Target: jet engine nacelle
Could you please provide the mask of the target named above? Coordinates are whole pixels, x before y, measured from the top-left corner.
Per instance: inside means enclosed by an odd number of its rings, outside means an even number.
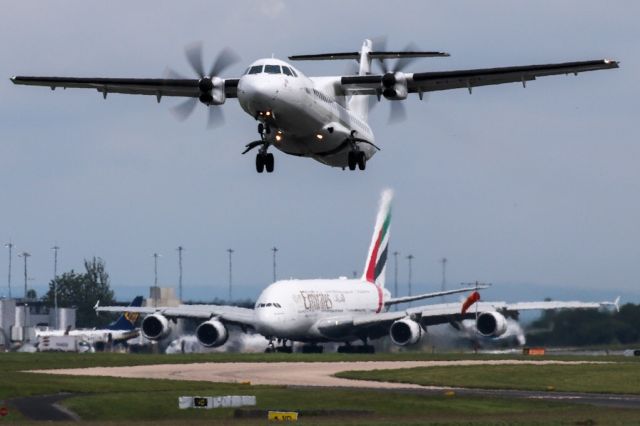
[[[224,80],[218,77],[204,77],[199,80],[198,85],[200,92],[199,101],[206,105],[222,105],[226,100],[225,84]]]
[[[390,328],[390,337],[393,343],[400,346],[404,346],[417,343],[422,336],[423,330],[419,323],[409,318],[404,318],[394,322]]]
[[[396,73],[388,72],[382,78],[382,94],[386,99],[393,100],[403,100],[407,98],[408,94],[407,80],[405,74],[401,72],[394,72]]]
[[[141,326],[142,332],[145,337],[152,340],[159,340],[169,335],[171,331],[169,324],[169,320],[164,316],[158,313],[154,313],[145,317],[142,321]]]
[[[226,328],[223,323],[216,319],[212,319],[199,325],[196,330],[196,336],[199,343],[206,347],[217,347],[223,345],[227,341],[229,336]]]
[[[508,324],[506,318],[501,314],[497,312],[483,312],[478,317],[476,323],[476,330],[482,335],[488,337],[498,337],[502,335],[506,332]]]

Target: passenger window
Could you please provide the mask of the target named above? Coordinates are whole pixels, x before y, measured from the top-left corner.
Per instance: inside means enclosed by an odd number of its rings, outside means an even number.
[[[280,74],[281,72],[280,66],[278,65],[265,65],[265,73],[272,74]]]
[[[259,66],[253,66],[250,68],[248,73],[251,74],[257,74],[262,72],[262,65],[257,65]]]
[[[282,66],[282,70],[285,75],[293,76],[292,72],[291,71],[288,67],[284,66]]]

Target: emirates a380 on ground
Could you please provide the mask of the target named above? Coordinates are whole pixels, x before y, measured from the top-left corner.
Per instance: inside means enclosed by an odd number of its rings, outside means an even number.
[[[257,172],[272,172],[274,168],[274,156],[268,150],[272,146],[284,153],[296,156],[312,158],[324,164],[335,167],[364,170],[367,162],[379,149],[368,121],[369,98],[391,100],[391,119],[402,119],[405,114],[402,102],[413,92],[422,99],[424,93],[462,88],[472,92],[473,87],[509,83],[520,83],[524,86],[538,77],[561,74],[576,74],[587,71],[617,68],[619,63],[608,59],[535,65],[447,71],[405,72],[407,65],[416,58],[450,56],[444,52],[420,51],[411,48],[401,51],[386,51],[382,42],[377,47],[367,38],[359,51],[291,56],[289,60],[355,60],[358,64],[352,75],[307,77],[299,69],[284,61],[273,58],[260,59],[252,63],[241,77],[227,78],[219,76],[227,67],[239,61],[238,56],[228,49],[223,49],[210,69],[204,70],[201,43],[187,47],[187,59],[199,78],[186,78],[170,70],[166,78],[93,78],[17,76],[10,79],[16,84],[51,87],[96,89],[106,98],[108,93],[118,93],[155,96],[158,102],[164,97],[187,97],[187,101],[174,108],[176,115],[183,119],[189,116],[199,102],[209,108],[209,125],[222,122],[220,106],[230,98],[237,98],[243,110],[258,122],[259,139],[247,144],[243,154],[257,147],[256,166]],[[381,73],[372,73],[373,60],[380,62]],[[396,62],[392,67],[385,61],[396,58]]]
[[[373,346],[368,345],[369,340],[389,336],[394,344],[402,346],[418,343],[429,325],[450,323],[455,325],[466,319],[474,319],[477,331],[482,336],[499,337],[507,331],[507,317],[516,316],[518,311],[531,309],[596,308],[614,303],[554,302],[527,302],[523,303],[479,302],[480,297],[477,291],[482,286],[404,297],[393,297],[385,287],[385,274],[390,232],[392,192],[388,190],[383,192],[373,234],[362,277],[358,279],[337,278],[333,279],[282,280],[271,284],[260,294],[253,309],[232,306],[212,305],[181,305],[177,307],[96,307],[99,312],[137,312],[148,315],[143,319],[141,327],[144,336],[153,340],[163,339],[171,333],[170,319],[191,318],[204,320],[196,329],[196,338],[205,347],[217,347],[225,344],[229,336],[229,326],[238,326],[239,331],[260,333],[272,341],[267,350],[291,351],[293,347],[286,342],[304,342],[303,352],[321,352],[323,348],[319,343],[328,342],[344,342],[339,350],[343,352],[373,352]],[[449,303],[419,306],[390,311],[391,306],[403,303],[463,292],[472,292],[464,303]],[[350,345],[355,341],[362,341],[364,345]],[[275,347],[273,341],[279,342],[281,346]],[[468,308],[476,306],[475,312]]]

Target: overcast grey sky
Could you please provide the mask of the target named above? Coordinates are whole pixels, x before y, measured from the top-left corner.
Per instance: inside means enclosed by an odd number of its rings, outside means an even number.
[[[0,238],[30,252],[30,283],[41,292],[53,273],[53,243],[61,246],[59,270],[82,269],[83,257],[103,256],[118,296],[124,297],[153,283],[153,252],[160,252],[160,283],[173,286],[177,280],[177,245],[185,246],[185,295],[194,297],[211,288],[211,296],[226,297],[228,247],[234,248],[234,279],[238,295],[253,297],[271,280],[271,246],[279,247],[279,277],[334,277],[362,270],[381,188],[392,187],[396,193],[391,248],[402,253],[400,281],[407,282],[406,254],[413,253],[415,291],[431,290],[440,285],[440,257],[449,257],[449,282],[484,280],[497,284],[491,296],[513,298],[523,294],[540,298],[554,292],[578,298],[600,290],[636,298],[640,271],[640,148],[637,134],[640,58],[638,50],[640,3],[587,1],[397,2],[393,12],[389,2],[355,1],[289,2],[279,0],[218,2],[120,1],[0,2]],[[166,65],[188,75],[183,49],[191,41],[204,40],[207,64],[224,45],[234,47],[244,61],[226,72],[236,77],[249,62],[261,57],[358,49],[364,38],[387,34],[390,48],[402,49],[411,40],[421,48],[449,51],[451,58],[422,59],[411,66],[411,72],[545,63],[610,57],[621,61],[621,69],[539,79],[523,88],[517,84],[460,90],[430,94],[427,101],[407,100],[408,120],[400,125],[387,126],[388,105],[380,104],[370,116],[381,149],[363,173],[344,171],[276,152],[276,172],[256,175],[253,156],[240,156],[244,144],[256,138],[255,122],[231,99],[225,106],[226,126],[207,131],[204,106],[183,124],[173,119],[168,108],[179,101],[113,94],[105,102],[97,92],[12,86],[11,75],[161,77]],[[308,76],[344,73],[346,63],[297,63]],[[6,294],[6,248],[0,259],[0,294]],[[14,289],[22,295],[21,263],[14,257]]]

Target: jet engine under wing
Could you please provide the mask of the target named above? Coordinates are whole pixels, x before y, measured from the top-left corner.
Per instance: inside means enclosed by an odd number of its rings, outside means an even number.
[[[410,73],[406,73],[407,88],[410,93],[417,93],[464,88],[470,89],[477,86],[494,85],[508,83],[521,83],[525,85],[527,81],[531,81],[543,76],[566,74],[577,74],[581,72],[618,68],[620,64],[616,61],[607,59],[547,64],[463,70]],[[342,76],[341,85],[350,94],[377,94],[381,87],[383,75],[366,75],[362,76]]]
[[[117,93],[155,96],[159,99],[164,96],[191,97],[200,97],[199,79],[166,79],[128,78],[88,78],[66,77],[47,77],[15,76],[10,79],[14,84],[50,87],[52,90],[59,87],[64,88],[82,88],[95,89],[106,97],[107,93]],[[237,98],[237,91],[238,79],[224,79],[226,98]]]
[[[252,309],[233,306],[219,305],[180,305],[176,307],[168,307],[164,306],[154,307],[133,307],[111,306],[96,306],[96,312],[129,312],[145,314],[150,314],[159,313],[168,318],[197,318],[208,319],[213,317],[217,317],[225,322],[254,327],[254,310]]]
[[[446,303],[440,304],[428,305],[381,313],[352,317],[352,325],[356,327],[367,327],[375,325],[389,324],[405,317],[411,317],[425,326],[449,323],[475,317],[475,306],[463,315],[461,311],[461,303]],[[478,312],[498,311],[508,316],[512,316],[520,311],[527,310],[581,309],[597,309],[603,307],[618,307],[619,297],[614,301],[592,302],[564,301],[518,302],[514,303],[498,302],[477,302]],[[341,318],[341,322],[345,322],[347,318]],[[335,319],[338,324],[338,319]]]

